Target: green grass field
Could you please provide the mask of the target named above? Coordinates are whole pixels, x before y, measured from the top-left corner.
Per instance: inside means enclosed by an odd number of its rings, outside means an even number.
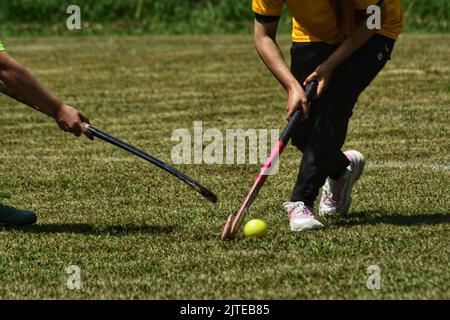
[[[81,8],[83,25],[82,30],[69,32],[73,34],[127,34],[131,35],[142,34],[207,34],[251,32],[254,18],[251,8],[252,0],[98,0],[77,0],[77,5]],[[70,0],[0,0],[0,32],[1,36],[10,35],[43,35],[68,34],[65,22],[68,16],[66,8],[74,2]],[[446,0],[401,0],[405,18],[404,23],[404,30],[418,32],[450,32],[450,2]],[[290,16],[286,7],[279,27],[286,31],[291,30]]]
[[[63,134],[51,120],[5,97],[0,97],[0,202],[36,211],[39,216],[38,225],[17,230],[0,229],[0,299],[30,298],[87,299],[93,298],[158,299],[302,299],[334,298],[341,299],[410,299],[449,298],[450,214],[450,137],[450,68],[448,62],[450,35],[406,35],[399,40],[392,60],[359,100],[353,116],[345,148],[357,148],[365,154],[368,162],[365,174],[355,189],[353,206],[348,217],[328,224],[324,231],[294,234],[289,232],[287,218],[280,204],[289,197],[296,175],[300,154],[291,146],[282,155],[280,171],[267,181],[252,209],[250,217],[266,219],[270,228],[268,237],[258,240],[245,239],[241,234],[238,241],[223,243],[218,239],[227,215],[237,210],[261,165],[182,165],[177,167],[215,190],[221,201],[216,205],[210,204],[182,183],[159,169],[100,141],[91,142]],[[172,147],[171,132],[178,128],[192,129],[193,121],[202,120],[204,128],[257,128],[283,128],[286,95],[260,61],[254,49],[251,35],[230,36],[186,36],[5,38],[10,53],[32,70],[45,84],[68,102],[88,114],[93,124],[169,162]],[[81,268],[82,287],[79,291],[67,289],[65,268],[74,264]],[[381,290],[369,290],[366,286],[369,265],[381,267]],[[281,42],[287,56],[290,39],[282,36]]]

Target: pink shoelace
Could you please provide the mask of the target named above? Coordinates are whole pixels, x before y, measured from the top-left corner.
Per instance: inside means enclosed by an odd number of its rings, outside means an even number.
[[[295,216],[300,211],[302,211],[301,215],[305,215],[308,216],[313,217],[314,215],[311,208],[307,206],[306,206],[302,203],[298,203],[293,207],[288,210],[288,215],[291,220],[293,216]],[[297,210],[297,213],[296,212]]]

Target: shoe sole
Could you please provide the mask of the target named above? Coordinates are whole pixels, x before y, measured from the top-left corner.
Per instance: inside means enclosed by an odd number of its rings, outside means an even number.
[[[324,228],[324,226],[316,223],[309,223],[311,224],[306,224],[302,226],[296,227],[293,228],[291,225],[291,231],[294,232],[306,231],[313,230],[320,230]]]

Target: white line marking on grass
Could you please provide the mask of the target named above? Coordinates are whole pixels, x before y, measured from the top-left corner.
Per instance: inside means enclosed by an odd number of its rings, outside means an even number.
[[[366,159],[366,163],[365,168],[371,170],[388,169],[409,170],[413,169],[424,170],[430,170],[440,172],[450,172],[450,163],[445,164],[429,162],[414,160],[401,161],[399,160],[390,160],[386,161],[382,160]],[[293,161],[289,160],[289,164],[297,163],[297,160]],[[281,166],[284,160],[280,160]],[[287,162],[285,159],[285,163]]]
[[[393,75],[398,74],[415,74],[422,75],[426,73],[425,70],[417,69],[388,69],[381,72],[384,74],[389,74]]]
[[[437,171],[450,171],[450,164],[443,164],[429,163],[418,161],[413,160],[403,161],[387,161],[373,160],[368,162],[367,160],[366,167],[370,169],[383,169],[387,168],[398,169],[421,169]]]

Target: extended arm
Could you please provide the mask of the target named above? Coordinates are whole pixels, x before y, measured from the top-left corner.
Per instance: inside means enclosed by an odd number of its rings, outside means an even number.
[[[70,132],[78,136],[82,133],[92,140],[92,136],[87,128],[83,124],[84,122],[89,123],[89,120],[82,114],[72,107],[65,104],[38,82],[28,70],[10,56],[6,51],[0,52],[0,78],[5,84],[9,88],[17,94],[39,108],[40,111],[53,118],[62,130]]]

